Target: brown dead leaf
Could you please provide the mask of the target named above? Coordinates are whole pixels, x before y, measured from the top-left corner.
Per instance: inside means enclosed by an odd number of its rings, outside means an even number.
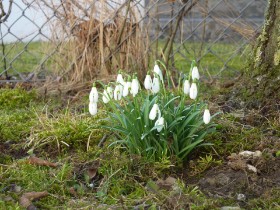
[[[48,192],[47,191],[44,191],[40,192],[31,192],[25,193],[21,196],[23,196],[27,198],[32,201],[33,200],[35,200],[48,196]]]
[[[48,196],[48,192],[46,191],[42,191],[44,192],[31,192],[25,193],[20,197],[19,202],[21,206],[25,208],[30,208],[28,207],[33,206],[32,202],[33,200],[37,200],[42,198]]]
[[[50,162],[36,157],[35,156],[31,156],[31,158],[30,156],[27,162],[30,164],[35,165],[46,166],[53,167],[53,168],[57,167],[57,164],[55,163]]]
[[[90,168],[87,170],[90,181],[91,180],[96,176],[97,172],[98,169],[96,168]]]
[[[69,189],[69,193],[75,197],[78,197],[78,195],[74,188],[75,187],[70,187]]]

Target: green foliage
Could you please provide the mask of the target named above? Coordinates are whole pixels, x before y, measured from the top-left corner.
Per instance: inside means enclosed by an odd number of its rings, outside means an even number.
[[[216,160],[211,154],[209,155],[204,156],[206,157],[201,157],[196,161],[191,161],[190,164],[190,168],[192,169],[190,173],[191,176],[195,176],[200,174],[202,173],[211,167],[222,164],[222,160]]]
[[[14,88],[16,89],[0,89],[0,105],[1,109],[10,109],[21,108],[25,108],[29,106],[31,102],[35,101],[36,97],[36,93],[33,89],[32,91],[27,91],[23,89],[19,88]]]
[[[181,91],[182,87],[179,86],[179,93],[175,94],[172,90],[162,85],[160,92],[153,95],[148,92],[142,91],[132,99],[128,97],[124,99],[121,103],[112,99],[109,103],[110,111],[108,111],[108,122],[110,125],[104,127],[116,133],[117,139],[111,145],[119,144],[131,154],[136,154],[148,158],[159,160],[167,158],[175,159],[180,161],[186,159],[190,152],[199,146],[210,145],[204,142],[204,137],[208,134],[215,131],[215,124],[211,123],[205,125],[202,118],[203,112],[206,105],[198,100],[191,100]],[[161,111],[161,115],[164,119],[164,128],[159,132],[161,126],[156,124],[154,121],[149,119],[149,114],[154,104],[158,105]]]

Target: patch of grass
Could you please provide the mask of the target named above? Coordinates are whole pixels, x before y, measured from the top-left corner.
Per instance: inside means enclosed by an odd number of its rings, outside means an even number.
[[[239,43],[204,43],[201,49],[201,43],[197,42],[185,42],[181,47],[181,43],[174,43],[173,48],[174,52],[178,51],[178,48],[180,53],[175,53],[174,58],[175,68],[184,73],[188,73],[190,68],[190,61],[201,56],[203,56],[199,62],[199,66],[200,72],[204,75],[209,75],[205,77],[207,78],[219,76],[220,80],[231,78],[236,75],[244,69],[248,56],[250,52],[250,46],[247,45],[240,49],[236,49],[243,43],[237,44]],[[159,53],[164,46],[165,40],[159,40],[159,49],[153,49]],[[153,64],[150,65],[153,66]]]
[[[34,71],[38,66],[41,62],[42,58],[46,55],[46,51],[49,47],[49,43],[47,42],[40,42],[36,42],[26,43],[14,43],[6,44],[5,47],[5,54],[8,67],[11,66],[11,69],[8,69],[8,75],[15,75],[18,73],[16,72],[24,73],[28,73]],[[2,46],[0,46],[0,56],[4,56],[2,54]],[[47,61],[45,65],[46,65],[50,64]],[[2,58],[0,62],[3,62]],[[17,57],[15,60],[13,58]],[[1,66],[3,65],[2,63]]]
[[[47,191],[51,194],[49,196],[37,202],[36,201],[36,206],[44,209],[49,208],[63,204],[63,199],[69,195],[68,186],[68,182],[72,182],[72,167],[67,163],[57,168],[51,168],[39,166],[29,165],[22,160],[15,163],[6,169],[1,168],[1,172],[0,175],[1,179],[5,181],[0,184],[0,189],[5,192],[4,196],[13,198],[14,201],[18,201],[20,196],[22,192],[32,192]],[[10,188],[14,185],[18,185],[21,189],[19,193]],[[6,205],[17,206],[17,202],[10,202]],[[56,195],[58,196],[51,196]],[[4,204],[5,207],[5,201]]]
[[[237,119],[233,119],[230,113],[222,116],[220,120],[218,120],[219,125],[217,127],[217,132],[211,135],[207,138],[210,142],[214,144],[214,147],[217,153],[222,156],[227,156],[234,152],[238,152],[246,150],[254,150],[258,146],[263,135],[262,129],[258,127],[247,126],[243,126]]]
[[[33,126],[30,137],[28,139],[28,146],[34,149],[45,147],[47,147],[53,151],[65,151],[75,149],[83,149],[84,151],[91,146],[99,143],[102,138],[104,134],[104,130],[99,127],[104,123],[101,116],[91,117],[87,112],[82,114],[73,112],[67,108],[61,111],[54,113],[49,113],[46,106],[43,112],[36,112],[36,118],[37,124]]]

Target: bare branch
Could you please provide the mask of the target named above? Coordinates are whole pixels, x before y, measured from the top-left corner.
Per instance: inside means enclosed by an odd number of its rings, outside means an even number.
[[[0,3],[0,12],[1,10],[0,19],[0,23],[2,23],[6,21],[7,21],[7,20],[11,13],[12,8],[13,0],[11,0],[9,1],[9,5],[8,12],[6,13],[3,6],[3,1],[1,0]]]

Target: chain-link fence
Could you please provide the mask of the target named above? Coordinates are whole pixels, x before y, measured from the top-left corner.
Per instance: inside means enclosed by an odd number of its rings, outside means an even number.
[[[47,79],[67,79],[73,81],[80,81],[91,80],[97,77],[106,77],[116,73],[117,69],[124,69],[130,71],[144,72],[151,68],[155,59],[163,60],[167,66],[175,72],[182,71],[188,71],[191,60],[195,59],[204,75],[211,77],[231,77],[240,72],[250,50],[248,44],[254,41],[263,23],[267,0],[183,0],[179,1],[171,0],[86,0],[22,0],[16,1],[1,0],[0,5],[0,82],[35,81],[43,81]]]

